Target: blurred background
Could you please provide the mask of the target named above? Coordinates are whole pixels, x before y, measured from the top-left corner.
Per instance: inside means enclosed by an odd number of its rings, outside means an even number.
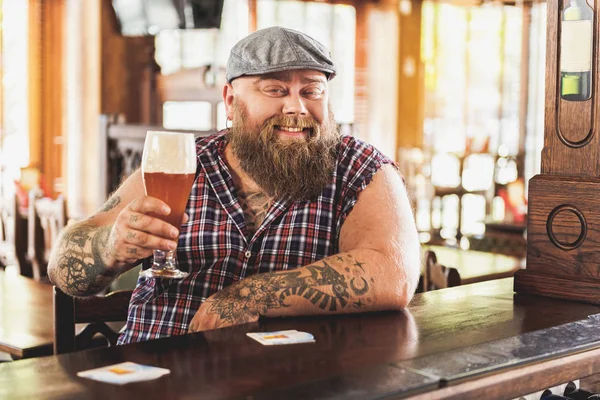
[[[144,135],[148,129],[190,130],[205,135],[223,128],[226,120],[221,96],[229,50],[235,42],[257,29],[278,25],[306,32],[329,48],[340,72],[331,83],[331,103],[341,131],[371,143],[399,163],[410,193],[422,242],[512,255],[525,256],[527,180],[539,171],[543,134],[546,3],[533,1],[325,0],[0,0],[0,77],[0,208],[3,222],[0,239],[14,243],[18,236],[25,234],[28,208],[31,198],[61,199],[66,206],[66,219],[81,219],[98,209],[123,178],[139,165]]]

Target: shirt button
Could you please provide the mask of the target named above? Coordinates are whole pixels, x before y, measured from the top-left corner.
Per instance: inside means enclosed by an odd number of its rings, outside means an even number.
[[[252,253],[250,251],[246,251],[245,254],[245,256],[248,260],[252,255]]]

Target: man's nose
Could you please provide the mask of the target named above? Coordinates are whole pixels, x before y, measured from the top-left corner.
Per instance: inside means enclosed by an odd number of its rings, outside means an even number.
[[[304,103],[304,99],[298,93],[294,94],[292,93],[284,98],[284,103],[282,113],[288,115],[308,115],[308,112],[306,108]]]

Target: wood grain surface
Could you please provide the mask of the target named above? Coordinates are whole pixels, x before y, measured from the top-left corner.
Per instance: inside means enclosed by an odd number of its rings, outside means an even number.
[[[244,326],[156,340],[142,343],[0,364],[0,398],[164,398],[168,399],[203,398],[361,398],[398,398],[427,393],[433,395],[440,387],[441,383],[416,371],[402,370],[397,363],[433,355],[443,356],[448,352],[578,320],[600,312],[599,306],[534,296],[516,295],[512,292],[513,282],[510,278],[418,294],[405,312],[388,312],[353,315],[261,320],[258,325]],[[154,381],[117,386],[86,380],[76,376],[77,372],[125,361],[132,361],[171,369],[171,374]],[[244,335],[248,331],[273,331],[283,329],[298,329],[315,335],[315,343],[284,346],[263,346]],[[536,372],[535,379],[523,379],[519,387],[524,394],[553,380],[542,372]],[[591,374],[596,368],[593,364],[582,364],[562,377],[569,379]],[[497,395],[485,398],[503,398]]]

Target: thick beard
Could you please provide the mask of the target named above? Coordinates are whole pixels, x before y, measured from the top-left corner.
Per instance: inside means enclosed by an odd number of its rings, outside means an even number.
[[[289,199],[293,201],[314,200],[331,180],[336,160],[336,151],[340,138],[331,109],[329,119],[320,124],[312,117],[291,117],[283,115],[274,116],[265,121],[262,126],[253,126],[244,103],[236,99],[233,104],[234,112],[233,125],[227,136],[234,154],[238,159],[242,168],[264,191],[267,195],[275,199]],[[274,131],[274,126],[285,126],[309,128],[310,132],[306,140],[281,140]]]

